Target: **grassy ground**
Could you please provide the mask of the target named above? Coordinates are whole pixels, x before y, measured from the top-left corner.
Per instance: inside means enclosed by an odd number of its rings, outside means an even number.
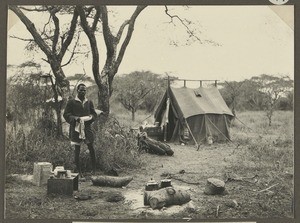
[[[141,162],[140,168],[132,170],[125,170],[121,172],[121,176],[133,176],[133,181],[125,188],[120,189],[105,187],[93,187],[90,181],[80,182],[79,193],[87,193],[91,196],[90,200],[78,201],[72,197],[46,196],[46,186],[38,187],[16,177],[8,177],[5,187],[6,207],[6,218],[13,219],[19,218],[24,219],[154,219],[226,219],[279,218],[293,218],[292,206],[293,188],[293,112],[276,112],[274,117],[273,126],[269,127],[263,112],[245,112],[237,115],[244,124],[236,119],[231,130],[232,143],[223,144],[203,145],[198,152],[193,146],[183,146],[176,144],[171,144],[175,156],[160,156],[144,153],[140,154]],[[189,205],[175,206],[159,210],[155,210],[143,205],[143,190],[146,182],[151,178],[159,181],[167,175],[171,175],[172,183],[174,187],[186,190],[190,193],[192,200]],[[210,176],[226,181],[227,195],[210,196],[203,193],[207,180]],[[148,116],[138,116],[140,120],[133,123],[127,120],[131,114],[122,113],[124,123],[131,123],[131,127],[137,124]],[[120,195],[121,199],[116,202],[111,202],[108,198],[116,194]],[[237,204],[236,208],[231,205],[234,200]],[[185,170],[185,174],[180,174],[180,170]]]

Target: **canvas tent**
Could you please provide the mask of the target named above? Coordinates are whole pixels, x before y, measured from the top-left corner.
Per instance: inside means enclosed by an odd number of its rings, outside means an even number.
[[[165,137],[167,141],[183,141],[186,131],[189,131],[189,141],[193,143],[194,139],[199,144],[206,142],[207,139],[212,137],[213,141],[224,141],[230,138],[229,129],[233,115],[216,87],[206,88],[201,87],[196,89],[191,89],[186,87],[178,88],[169,87],[166,91],[155,113],[155,122],[158,122],[162,126],[166,126]]]

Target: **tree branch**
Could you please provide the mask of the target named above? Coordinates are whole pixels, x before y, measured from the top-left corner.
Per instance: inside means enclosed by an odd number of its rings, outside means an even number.
[[[118,44],[122,36],[124,29],[129,23],[130,20],[128,20],[124,21],[124,22],[121,26],[117,34],[116,39],[116,43]]]
[[[182,19],[177,15],[171,15],[169,12],[169,10],[167,6],[165,4],[165,11],[166,15],[168,15],[169,16],[171,20],[170,22],[174,24],[173,20],[174,18],[180,21],[180,22],[186,29],[188,34],[193,37],[196,38],[202,45],[202,40],[197,36],[195,35],[193,30],[190,29],[188,25],[187,25],[183,19]]]
[[[78,35],[76,43],[75,43],[72,52],[71,50],[71,55],[69,59],[66,63],[61,66],[62,67],[66,66],[66,65],[70,64],[70,63],[72,60],[75,54],[75,50],[78,44],[80,35]]]
[[[49,60],[42,58],[41,57],[42,60],[48,63],[49,63]]]
[[[50,23],[51,17],[51,15],[50,15],[47,23],[44,25],[43,30],[41,33],[41,35],[44,35],[46,31],[46,26]]]
[[[42,7],[40,8],[35,7],[32,9],[33,8],[28,8],[20,6],[17,8],[27,11],[32,11],[41,12],[45,12],[49,10],[47,9]]]
[[[65,41],[63,43],[62,41],[62,46],[58,56],[60,61],[62,60],[63,56],[64,56],[67,49],[71,43],[71,42],[73,39],[75,32],[75,31],[77,24],[77,20],[79,15],[77,10],[75,8],[73,14],[73,15],[70,26],[68,33],[68,35]]]
[[[76,9],[80,17],[82,27],[84,31],[89,39],[90,44],[92,52],[93,59],[92,65],[93,75],[96,83],[99,87],[101,84],[101,80],[99,70],[99,54],[98,50],[97,43],[94,33],[89,26],[86,17],[86,15],[84,11],[82,6],[76,6]]]
[[[95,15],[93,23],[91,29],[94,33],[95,31],[100,17],[101,11],[99,7],[96,7],[96,15]]]
[[[52,44],[52,51],[55,55],[56,53],[56,49],[59,38],[60,30],[59,24],[59,20],[57,16],[56,15],[57,10],[53,8],[49,8],[49,12],[53,20],[55,28],[54,29],[54,34]]]
[[[20,19],[25,25],[26,27],[33,37],[35,41],[41,49],[47,56],[51,54],[51,50],[50,49],[37,31],[34,25],[25,15],[17,6],[13,5],[9,5],[9,9],[13,11]]]
[[[147,6],[137,6],[136,9],[132,15],[129,21],[129,25],[128,29],[127,34],[124,41],[121,46],[119,54],[118,54],[114,69],[115,69],[115,72],[113,73],[117,73],[119,66],[123,58],[127,47],[129,43],[132,36],[133,30],[134,32],[134,27],[136,19],[139,15]]]
[[[15,36],[13,35],[8,36],[11,38],[13,38],[24,41],[28,41],[29,42],[34,41],[34,39],[27,39]]]
[[[108,16],[107,7],[105,6],[101,6],[101,10],[102,26],[104,39],[107,50],[107,59],[110,59],[113,55],[115,50],[114,49],[114,37],[112,34],[108,24]]]
[[[90,16],[91,13],[94,8],[94,6],[89,6],[91,7],[87,7],[86,10],[87,14],[86,12],[86,18]]]

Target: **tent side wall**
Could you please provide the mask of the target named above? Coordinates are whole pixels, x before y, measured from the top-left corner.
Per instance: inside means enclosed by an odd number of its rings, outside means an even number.
[[[207,137],[212,136],[214,142],[221,142],[226,141],[231,138],[230,137],[230,133],[229,131],[231,123],[231,116],[227,115],[213,114],[207,114],[203,115],[198,115],[187,118],[187,122],[195,140],[200,144],[205,143],[207,139]],[[180,129],[176,132],[179,133],[177,137],[173,136],[172,141],[175,141],[180,139],[180,135],[184,130],[183,131],[184,126],[181,126],[181,129]],[[189,142],[194,143],[192,136],[190,136]]]
[[[206,115],[205,116],[205,121],[207,129],[207,137],[210,136],[214,137],[213,138],[213,141],[220,142],[230,140],[230,134],[229,130],[231,125],[231,116],[227,115],[212,114],[208,114]]]

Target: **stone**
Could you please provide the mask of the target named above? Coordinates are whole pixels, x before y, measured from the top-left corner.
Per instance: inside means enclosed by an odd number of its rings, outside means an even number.
[[[33,184],[38,185],[36,186],[41,186],[47,184],[47,180],[48,180],[51,174],[52,169],[53,167],[51,163],[47,162],[36,162],[34,163],[33,178]]]
[[[207,182],[204,192],[205,194],[210,195],[224,194],[225,188],[225,182],[221,180],[214,178],[209,178],[208,180],[207,178]]]

